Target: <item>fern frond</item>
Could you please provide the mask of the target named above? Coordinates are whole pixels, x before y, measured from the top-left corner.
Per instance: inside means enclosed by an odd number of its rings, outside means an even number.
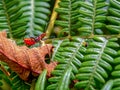
[[[4,85],[5,85],[8,86],[6,85],[11,86],[11,84],[9,79],[0,69],[0,89],[3,90]],[[7,87],[6,89],[8,89]]]
[[[105,33],[103,31],[104,26],[105,28],[105,24],[104,22],[106,21],[107,7],[108,5],[107,0],[83,0],[85,1],[80,1],[80,8],[79,12],[81,16],[79,18],[79,22],[81,22],[81,25],[78,29],[78,30],[81,36],[82,35],[92,35],[97,34],[101,34]]]
[[[54,41],[55,51],[53,54],[53,55],[52,59],[58,62],[59,63],[56,67],[54,71],[53,70],[52,75],[55,77],[51,77],[49,80],[50,84],[51,83],[48,87],[48,88],[46,89],[51,90],[50,87],[51,87],[55,88],[52,90],[56,90],[57,88],[58,87],[62,87],[60,86],[58,85],[61,85],[62,82],[60,81],[63,81],[66,76],[65,76],[67,72],[67,70],[69,71],[68,68],[72,67],[72,71],[70,70],[72,72],[68,72],[70,73],[70,76],[71,74],[70,79],[73,80],[75,79],[75,74],[78,73],[78,68],[80,67],[81,63],[81,61],[84,55],[81,53],[84,52],[86,50],[84,46],[83,45],[84,39],[73,37],[75,38],[71,38],[71,40],[67,39],[63,40],[58,40]],[[66,80],[65,83],[68,83],[69,81],[70,80]],[[63,90],[62,88],[61,90]]]
[[[25,22],[27,23],[22,26],[25,27],[26,27],[24,31],[26,34],[27,35],[33,36],[37,36],[45,31],[44,29],[45,29],[48,23],[50,13],[51,13],[49,9],[50,9],[49,0],[40,0],[42,1],[36,0],[22,0],[22,2],[20,4],[22,8],[23,14],[21,18],[19,19],[23,22]]]
[[[21,38],[25,37],[25,35],[31,36],[35,36],[40,34],[45,31],[44,30],[48,23],[49,18],[48,18],[50,14],[50,9],[49,0],[44,1],[46,0],[41,1],[37,0],[33,1],[35,0],[22,0],[22,2],[18,0],[13,0],[10,2],[7,1],[9,0],[1,0],[0,3],[0,30],[7,30],[10,37],[15,38]]]
[[[110,24],[106,25],[106,27],[111,33],[115,33],[116,34],[120,33],[120,22],[119,24],[120,20],[120,1],[116,0],[110,0],[110,6],[108,10],[109,12],[109,16],[107,16],[107,20],[110,21],[108,23]]]
[[[117,78],[113,80],[113,85],[112,90],[119,90],[120,89],[120,85],[119,81],[120,83],[120,78]]]
[[[8,90],[6,89],[11,89],[11,85],[12,85],[11,81],[9,77],[9,70],[10,72],[9,68],[10,69],[7,65],[7,64],[1,61],[0,64],[0,89],[2,90],[4,89]],[[3,87],[6,86],[5,88]]]
[[[59,8],[56,9],[56,11],[57,11],[59,15],[59,19],[57,20],[56,20],[55,24],[62,27],[62,29],[59,34],[59,38],[61,36],[65,36],[64,33],[66,32],[68,36],[75,35],[77,34],[77,30],[76,30],[79,26],[80,24],[76,22],[78,22],[78,18],[80,15],[78,13],[79,1],[73,0],[61,0],[61,2],[59,4]]]
[[[101,90],[111,90],[113,86],[113,80],[109,80],[109,82],[108,80],[104,86],[103,86]]]
[[[96,89],[100,90],[101,86],[104,84],[105,84],[106,79],[108,78],[108,74],[112,71],[112,67],[111,63],[112,65],[114,61],[114,58],[117,54],[117,50],[113,49],[119,47],[119,43],[118,45],[114,40],[115,39],[110,39],[108,40],[102,37],[96,37],[92,40],[94,41],[89,42],[89,45],[86,51],[86,55],[84,56],[83,61],[79,69],[79,74],[76,75],[76,78],[80,81],[76,83],[75,86],[80,89],[90,90],[94,90]],[[84,82],[84,86],[83,84]]]
[[[11,79],[12,87],[11,85],[12,90],[30,90],[30,85],[21,79],[19,77],[15,72],[12,72],[10,76],[10,77],[12,80]]]
[[[45,69],[39,76],[36,82],[35,86],[35,90],[45,90],[46,78],[47,70]]]
[[[58,79],[59,78],[59,80],[58,83],[50,85],[47,87],[47,90],[68,90],[70,81],[71,72],[72,68],[70,67],[68,67],[60,78],[59,76],[58,78],[57,77],[52,77],[54,78],[49,79],[49,81],[54,81],[52,82],[56,81],[53,79],[57,79],[58,81]]]
[[[7,0],[0,0],[0,31],[3,30],[7,30],[9,37],[13,38],[15,35],[13,33],[16,28],[20,28],[18,29],[22,28],[19,26],[24,25],[25,22],[21,23],[19,20],[20,16],[21,18],[22,12],[20,10],[21,7],[19,5],[19,1],[17,0],[13,0],[10,2]],[[20,33],[18,34],[19,33],[15,33],[19,36]]]
[[[118,83],[120,80],[120,56],[119,58],[120,54],[120,49],[118,52],[118,58],[117,56],[114,60],[115,68],[113,72],[112,71],[112,76],[114,81],[113,88],[113,90],[118,89],[120,89],[120,84]]]

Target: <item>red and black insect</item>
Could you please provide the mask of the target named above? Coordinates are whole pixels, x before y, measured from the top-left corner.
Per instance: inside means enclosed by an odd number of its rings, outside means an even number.
[[[40,35],[39,36],[34,38],[35,37],[25,38],[24,39],[24,43],[29,46],[31,46],[35,44],[41,40],[46,36],[46,33],[44,33]]]

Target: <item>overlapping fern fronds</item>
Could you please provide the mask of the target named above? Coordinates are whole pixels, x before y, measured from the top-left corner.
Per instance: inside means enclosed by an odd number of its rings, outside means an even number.
[[[11,86],[12,90],[30,90],[30,84],[27,83],[20,79],[20,77],[14,72],[12,72],[10,76],[11,82]]]
[[[75,86],[78,88],[88,90],[93,90],[97,89],[99,90],[103,85],[104,84],[105,84],[107,79],[109,78],[109,74],[113,69],[112,65],[114,62],[114,57],[117,56],[117,50],[116,50],[119,46],[120,45],[115,42],[115,39],[110,39],[108,40],[104,38],[100,37],[96,37],[93,39],[94,40],[90,42],[88,47],[86,51],[87,54],[85,55],[83,59],[83,63],[81,65],[79,69],[79,74],[76,75],[78,76],[76,76],[79,81],[80,82],[77,82]]]
[[[56,49],[55,50],[53,54],[53,55],[52,59],[58,62],[59,63],[56,67],[54,71],[51,73],[55,76],[49,79],[50,84],[51,83],[53,83],[46,88],[49,90],[54,90],[58,89],[58,90],[62,87],[65,87],[69,88],[69,86],[67,86],[71,83],[69,81],[71,77],[71,80],[74,80],[75,78],[75,74],[78,73],[78,68],[80,67],[81,63],[81,61],[80,61],[83,57],[82,51],[83,52],[85,51],[85,47],[83,45],[84,39],[78,38],[73,38],[70,40],[68,39],[64,40],[54,41],[54,45]],[[66,74],[70,76],[68,77],[66,77]],[[63,90],[67,90],[64,88],[63,88]],[[63,84],[61,83],[66,82]],[[71,70],[72,68],[72,72]],[[65,79],[66,78],[68,79]]]
[[[15,38],[19,38],[27,36],[35,36],[40,34],[44,32],[44,30],[48,23],[50,12],[51,14],[50,9],[49,0],[40,0],[42,1],[37,0],[33,1],[35,0],[23,0],[21,1],[17,0],[13,0],[10,2],[7,0],[1,0],[0,3],[0,30],[7,30],[9,34],[10,37]]]
[[[50,78],[47,78],[46,75],[47,71],[43,71],[37,81],[35,90],[39,88],[43,90],[120,90],[120,63],[119,38],[110,38],[113,37],[119,37],[120,29],[120,0],[60,0],[59,7],[54,10],[59,14],[55,22],[56,27],[60,28],[58,35],[51,34],[53,37],[57,37],[57,39],[53,39],[54,51],[51,58],[51,61],[57,61],[58,63]],[[7,30],[9,37],[13,39],[18,40],[18,42],[23,41],[22,38],[32,36],[32,37],[37,36],[43,32],[45,32],[45,29],[49,23],[49,19],[51,14],[51,10],[53,9],[53,0],[0,0],[0,31]],[[11,85],[12,89],[28,90],[30,89],[30,85],[21,80],[16,74],[12,73],[10,78],[13,78],[9,84]],[[4,73],[0,71],[0,81],[1,87],[3,83],[2,78],[7,81],[9,77],[3,77]],[[59,38],[64,36],[68,36],[70,37]],[[38,82],[42,84],[41,88],[38,83]]]
[[[120,50],[116,53],[118,54],[116,58],[114,60],[114,64],[113,65],[115,66],[112,73],[110,74],[112,75],[110,79],[104,86],[102,90],[107,90],[105,89],[112,90],[119,90],[120,88],[120,82],[119,84],[120,80]]]
[[[20,22],[19,20],[22,15],[22,14],[21,10],[20,12],[21,6],[19,6],[19,1],[17,0],[12,0],[10,3],[9,0],[0,0],[0,31],[3,30],[7,30],[9,37],[13,38],[15,35],[16,34],[19,36],[19,34],[23,34],[20,32],[23,32],[24,28],[20,29],[22,24],[23,26],[25,22]],[[14,33],[15,29],[16,31],[16,33]],[[17,33],[18,30],[22,30],[18,32]]]

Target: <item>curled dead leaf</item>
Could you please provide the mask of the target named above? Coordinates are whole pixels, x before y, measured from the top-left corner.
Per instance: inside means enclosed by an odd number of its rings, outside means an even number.
[[[35,47],[30,49],[29,48],[25,46],[21,46],[21,47],[16,45],[12,40],[6,38],[6,32],[0,32],[0,60],[6,62],[11,69],[12,70],[16,72],[20,77],[20,78],[24,80],[28,80],[29,75],[32,74],[33,76],[37,76],[45,69],[47,69],[47,75],[49,76],[51,75],[51,71],[54,69],[57,64],[56,62],[52,62],[49,64],[48,65],[45,61],[45,56],[50,54],[53,48],[54,47],[50,44],[45,44],[47,45],[39,47]]]

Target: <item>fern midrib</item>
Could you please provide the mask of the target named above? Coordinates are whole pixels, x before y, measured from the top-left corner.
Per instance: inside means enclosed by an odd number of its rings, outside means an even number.
[[[93,14],[92,27],[92,31],[91,35],[94,35],[95,26],[95,22],[96,12],[96,6],[97,0],[92,1],[94,2],[93,5],[94,9],[93,7]]]
[[[68,26],[69,32],[69,36],[71,36],[71,0],[69,0],[69,6],[68,4],[69,12],[69,16],[68,14],[69,17],[68,22],[69,22]]]
[[[89,82],[86,88],[89,89],[90,86],[92,81],[93,81],[96,70],[98,65],[100,61],[101,56],[102,58],[102,53],[103,53],[105,48],[108,41],[106,40],[105,39],[104,44],[98,57],[96,61],[96,64],[93,68],[93,72],[91,74],[91,78],[90,76]]]
[[[70,78],[69,80],[72,69],[72,67],[68,67],[62,75],[62,77],[60,81],[59,79],[59,84],[56,90],[64,90],[65,89],[66,90],[66,88],[69,88],[69,84]]]
[[[82,39],[81,44],[79,41],[79,44],[76,48],[75,52],[73,52],[70,59],[69,58],[69,62],[66,67],[66,70],[68,66],[69,67],[70,66],[72,61],[73,61],[73,59],[79,50],[82,45],[82,44],[84,41],[84,39]]]
[[[82,45],[83,41],[84,42],[83,38],[80,44],[79,42],[79,44],[74,53],[73,53],[71,58],[70,59],[70,63],[72,61],[78,51]]]
[[[5,9],[5,13],[6,17],[9,30],[9,36],[12,40],[13,36],[12,35],[12,30],[11,26],[10,22],[11,24],[9,14],[7,12],[6,3],[5,5],[5,0],[2,0],[4,11]]]
[[[69,58],[69,62],[68,62],[64,71],[64,72],[68,70],[68,68],[72,67],[71,64],[72,61],[76,54],[79,50],[82,45],[82,44],[84,41],[84,39],[82,39],[81,43],[78,44],[76,48],[75,52],[73,52],[73,55],[72,53],[70,60]],[[61,81],[60,79],[58,83]],[[62,75],[63,75],[63,74],[62,73]]]
[[[52,56],[51,60],[52,62],[54,58],[56,53],[57,53],[58,50],[63,41],[62,39],[60,42],[59,40],[57,47],[56,47]]]
[[[35,18],[34,14],[35,10],[34,12],[34,0],[31,0],[31,16],[29,25],[31,32],[30,30],[30,35],[33,35],[32,31],[34,30],[34,24],[33,26],[34,22],[34,16]]]

